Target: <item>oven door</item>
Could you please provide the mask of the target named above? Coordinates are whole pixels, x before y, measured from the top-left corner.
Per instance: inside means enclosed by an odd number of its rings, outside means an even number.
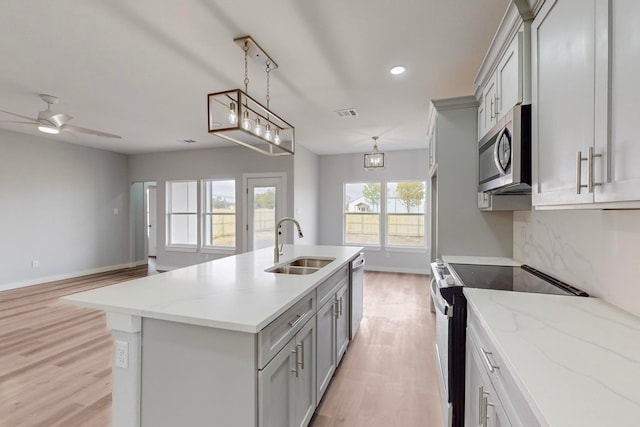
[[[438,282],[434,279],[431,280],[431,298],[435,309],[436,331],[436,348],[437,366],[439,373],[438,377],[440,385],[441,401],[441,405],[446,426],[451,425],[452,408],[449,391],[449,378],[448,380],[449,371],[448,367],[449,361],[449,350],[448,346],[449,340],[449,313],[451,313],[451,307],[440,293]]]

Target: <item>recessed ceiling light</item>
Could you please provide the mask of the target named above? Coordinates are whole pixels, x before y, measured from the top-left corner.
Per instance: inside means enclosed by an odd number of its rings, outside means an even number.
[[[399,65],[397,66],[395,66],[389,70],[392,75],[398,75],[402,74],[406,71],[406,67]]]

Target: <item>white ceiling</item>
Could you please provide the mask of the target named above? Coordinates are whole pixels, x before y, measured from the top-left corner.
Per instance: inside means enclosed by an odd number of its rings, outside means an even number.
[[[510,0],[178,0],[3,0],[0,16],[0,109],[34,117],[47,106],[38,98],[39,93],[55,95],[62,100],[53,110],[74,116],[70,124],[122,135],[121,140],[82,135],[46,136],[28,125],[0,123],[1,128],[123,153],[137,153],[231,145],[207,132],[207,93],[243,87],[244,59],[242,50],[232,39],[250,34],[280,66],[271,73],[271,109],[296,127],[296,142],[319,154],[357,153],[371,150],[373,135],[379,135],[380,151],[426,148],[425,133],[428,101],[434,99],[472,94],[474,77]],[[264,103],[267,88],[264,66],[249,60],[249,94]],[[338,118],[335,109],[357,108],[358,118]],[[391,76],[388,69],[400,63],[409,69],[403,76]],[[193,145],[178,142],[186,139],[197,140]],[[15,119],[0,112],[0,119]]]

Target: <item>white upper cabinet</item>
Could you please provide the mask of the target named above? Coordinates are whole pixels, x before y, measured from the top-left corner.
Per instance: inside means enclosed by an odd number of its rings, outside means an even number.
[[[596,153],[603,156],[596,159],[596,178],[604,183],[595,187],[595,201],[600,202],[615,202],[640,199],[640,137],[638,133],[638,120],[640,116],[640,85],[637,80],[640,75],[640,18],[640,2],[636,0],[608,0],[607,13],[611,27],[603,36],[609,35],[608,46],[608,61],[601,65],[607,67],[604,71],[610,70],[609,83],[603,87],[610,90],[610,96],[596,102],[609,105],[609,112],[603,120],[609,120],[606,134],[596,140]],[[606,32],[606,19],[601,26]]]
[[[640,32],[635,24],[640,18],[640,3],[633,0],[547,0],[532,24],[532,122],[533,174],[532,204],[537,207],[565,205],[575,208],[635,207],[640,199],[640,168],[634,167],[640,160],[640,145],[635,136],[634,120],[640,112],[640,88],[636,77],[640,71]]]
[[[588,176],[586,162],[577,165],[577,152],[582,151],[582,157],[587,157],[588,147],[594,143],[594,88],[595,76],[594,69],[595,57],[594,0],[551,0],[546,2],[534,21],[532,27],[532,132],[533,170],[532,203],[538,206],[547,204],[589,203],[593,201],[593,194],[586,191],[577,192],[578,172],[582,183],[586,184]]]
[[[478,113],[478,141],[482,138],[506,113],[518,103],[529,103],[530,72],[529,61],[530,26],[528,22],[523,22],[515,5],[511,4],[499,28],[476,78],[477,91],[476,95],[479,102]]]

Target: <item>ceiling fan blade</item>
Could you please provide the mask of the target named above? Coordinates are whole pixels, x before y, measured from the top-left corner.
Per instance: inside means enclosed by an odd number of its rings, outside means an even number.
[[[105,132],[95,130],[81,127],[73,125],[65,124],[59,128],[63,131],[67,131],[87,134],[104,137],[111,138],[121,139],[121,136]]]
[[[36,124],[36,122],[28,121],[30,122],[25,121],[7,120],[0,120],[0,123],[9,123],[26,124],[32,125]]]
[[[0,110],[0,112],[4,113],[20,118],[25,119],[30,121],[30,123],[37,124],[38,122],[38,120],[37,119],[11,112],[3,110]]]

